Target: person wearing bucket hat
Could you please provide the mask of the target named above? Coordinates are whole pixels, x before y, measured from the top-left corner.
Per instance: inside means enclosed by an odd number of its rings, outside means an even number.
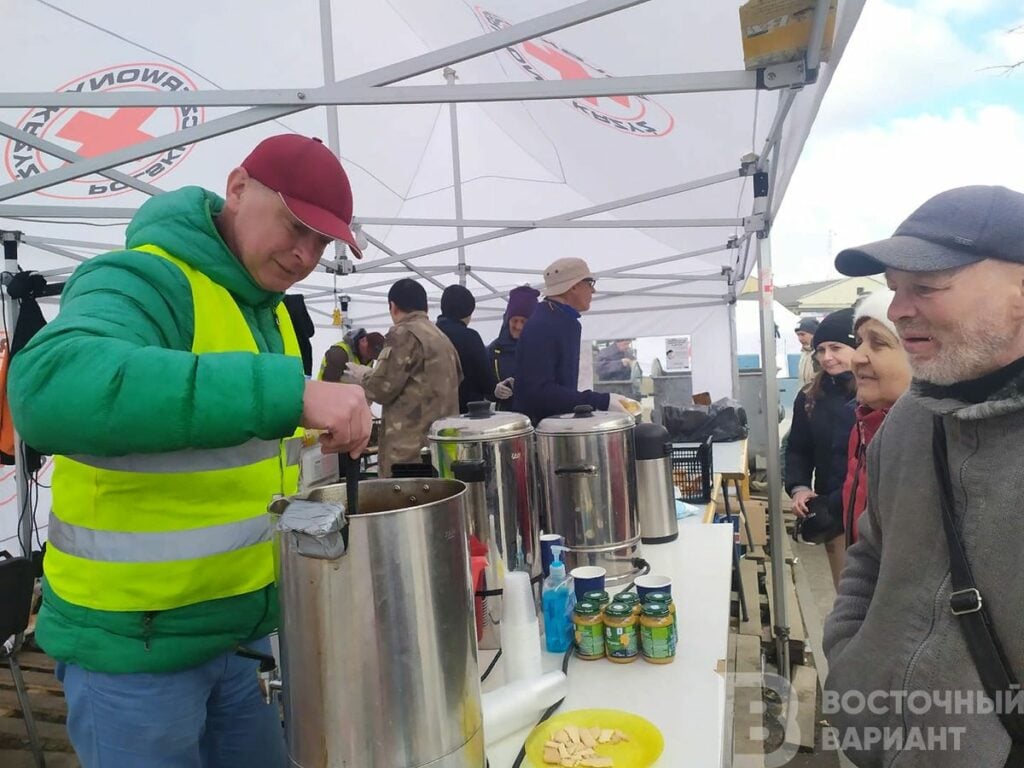
[[[352,191],[340,161],[317,140],[292,134],[265,139],[227,177],[225,197],[195,186],[150,197],[136,212],[126,230],[126,247],[87,260],[64,286],[60,313],[13,358],[7,387],[12,413],[25,440],[54,456],[53,499],[35,639],[58,663],[68,708],[68,735],[83,765],[168,765],[281,766],[287,762],[278,708],[265,702],[257,683],[257,661],[236,655],[240,647],[269,655],[279,616],[268,500],[298,492],[298,468],[282,460],[307,428],[316,428],[324,450],[360,455],[370,439],[371,416],[363,392],[357,386],[306,380],[296,333],[282,300],[284,292],[313,272],[330,240],[342,239],[359,255],[351,233]]]
[[[494,392],[498,410],[511,410],[516,372],[516,364],[515,355],[522,329],[537,307],[539,291],[527,284],[512,289],[509,293],[509,298],[499,335],[487,348],[488,356],[498,382]]]
[[[804,540],[825,544],[835,584],[838,582],[843,560],[842,513],[841,491],[847,464],[847,442],[855,420],[851,401],[855,393],[854,379],[850,369],[855,344],[853,332],[853,308],[832,312],[822,320],[814,334],[812,342],[822,369],[811,383],[799,392],[794,402],[792,424],[786,447],[785,470],[785,489],[793,500],[793,511],[800,520],[800,535]]]
[[[850,275],[884,273],[893,295],[886,313],[907,352],[913,377],[908,392],[895,402],[867,451],[868,496],[833,609],[826,622],[823,645],[831,669],[825,685],[829,695],[848,701],[878,690],[929,691],[931,708],[842,708],[828,718],[857,765],[901,764],[910,768],[1024,764],[1024,738],[1019,731],[1020,711],[1016,698],[1024,673],[1024,586],[1020,579],[1020,553],[1024,538],[1020,480],[1024,475],[1024,198],[1024,194],[999,186],[970,186],[943,191],[922,204],[887,239],[842,251],[835,260],[838,271]],[[904,749],[895,743],[856,741],[866,733],[949,733],[952,728],[959,734],[955,750]],[[1004,702],[1004,706],[940,706],[942,701]]]
[[[582,258],[569,257],[556,260],[544,270],[544,299],[526,324],[520,337],[516,355],[517,375],[513,409],[530,417],[534,424],[549,416],[571,412],[577,405],[590,405],[596,410],[619,410],[628,413],[627,400],[619,395],[578,390],[579,361],[582,330],[579,320],[581,314],[590,308],[596,281],[586,262]]]

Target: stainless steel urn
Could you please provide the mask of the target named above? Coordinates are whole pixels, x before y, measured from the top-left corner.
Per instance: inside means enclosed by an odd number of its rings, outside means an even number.
[[[537,455],[542,495],[543,523],[546,531],[565,537],[567,568],[588,565],[602,566],[607,571],[606,582],[613,585],[629,580],[636,570],[631,560],[639,556],[640,538],[637,501],[637,484],[633,432],[635,424],[634,417],[626,413],[595,412],[588,406],[578,406],[573,413],[543,419],[537,426]]]
[[[469,403],[469,413],[434,422],[428,435],[434,464],[442,478],[454,478],[467,484],[465,503],[471,540],[475,538],[478,547],[486,547],[487,566],[483,574],[483,584],[476,594],[482,618],[477,643],[482,650],[500,648],[501,595],[504,574],[509,571],[524,571],[539,580],[542,565],[539,550],[539,517],[535,501],[533,429],[527,416],[512,412],[492,412],[488,402]]]
[[[346,484],[330,485],[274,502],[278,580],[281,604],[282,682],[290,766],[301,768],[480,768],[485,765],[480,693],[462,482],[440,479],[370,480],[360,483],[356,514],[343,514]]]

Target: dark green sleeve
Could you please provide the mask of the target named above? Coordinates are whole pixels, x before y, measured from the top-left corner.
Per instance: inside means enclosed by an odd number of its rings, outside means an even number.
[[[301,418],[304,379],[301,360],[283,355],[237,352],[196,355],[191,353],[194,319],[190,288],[186,278],[174,265],[151,255],[128,251],[99,256],[78,269],[65,287],[59,314],[13,360],[7,390],[16,426],[26,442],[44,453],[114,455],[236,445],[254,437],[273,440],[291,433]]]

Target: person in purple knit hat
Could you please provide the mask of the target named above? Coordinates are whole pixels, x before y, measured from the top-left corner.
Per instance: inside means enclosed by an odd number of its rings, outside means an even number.
[[[527,285],[511,289],[499,336],[487,347],[488,355],[498,380],[494,393],[498,410],[510,410],[513,393],[514,380],[516,373],[516,349],[522,329],[538,305],[539,291]]]

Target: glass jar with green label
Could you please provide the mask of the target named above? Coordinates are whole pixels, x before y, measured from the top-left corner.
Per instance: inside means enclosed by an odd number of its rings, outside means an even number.
[[[603,658],[605,654],[604,637],[604,627],[601,608],[596,602],[584,600],[576,604],[573,613],[575,644],[576,655],[583,660],[593,660]]]
[[[611,601],[608,592],[603,590],[595,590],[584,593],[583,600],[595,602],[600,606],[602,613],[607,606]]]
[[[614,663],[629,663],[635,661],[639,653],[638,620],[632,611],[631,607],[619,602],[611,602],[604,611],[605,650],[607,657]]]
[[[629,606],[634,614],[639,617],[641,613],[641,605],[639,597],[635,593],[627,592],[616,594],[615,601]]]
[[[678,644],[678,629],[677,612],[671,594],[666,592],[652,592],[645,595],[644,602],[656,602],[664,604],[668,607],[670,616],[672,620],[673,642],[674,646]]]
[[[668,606],[663,603],[648,601],[643,604],[640,625],[641,650],[645,661],[657,664],[664,664],[671,663],[675,657],[675,641],[673,635],[673,623]]]

